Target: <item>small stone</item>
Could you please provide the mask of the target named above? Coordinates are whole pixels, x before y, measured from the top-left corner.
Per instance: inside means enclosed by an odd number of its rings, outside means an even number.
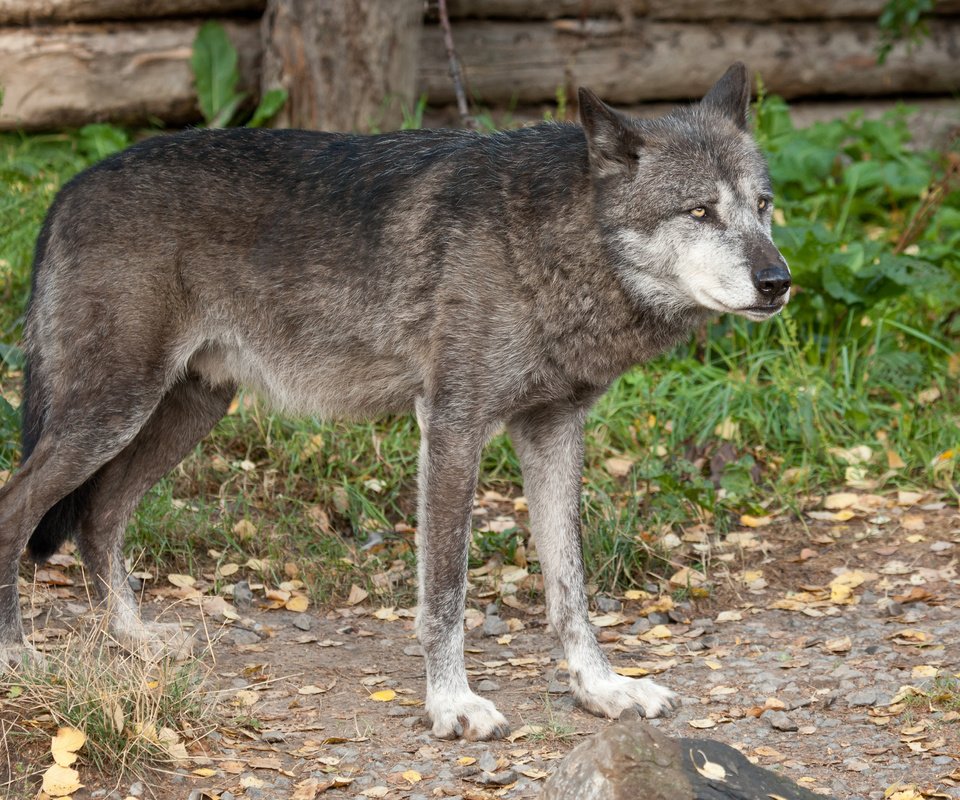
[[[417,716],[407,716],[402,719],[401,723],[407,728],[412,728],[417,726],[421,722],[421,718]]]
[[[549,683],[547,691],[551,694],[564,694],[569,693],[570,689],[567,684],[554,680]]]
[[[261,641],[261,637],[254,632],[240,628],[234,628],[229,635],[229,639],[236,645],[247,645],[256,644]]]
[[[496,771],[498,762],[496,757],[491,750],[485,750],[485,752],[481,755],[477,761],[477,765],[479,769],[488,772],[492,772]]]
[[[483,632],[485,637],[497,637],[502,636],[510,632],[509,625],[498,616],[491,615],[486,617],[483,624]]]
[[[127,580],[128,584],[133,591],[137,593],[143,590],[143,584],[142,580],[132,575],[128,575]]]
[[[235,795],[228,791],[225,791],[220,794],[220,800],[235,800]]]
[[[793,732],[798,730],[798,726],[784,711],[771,711],[763,715],[769,726],[775,730],[786,732]]]
[[[665,612],[653,611],[646,616],[651,625],[668,625],[671,621],[669,615]]]
[[[879,701],[878,692],[874,689],[864,689],[848,695],[847,702],[849,707],[863,707],[867,706],[871,707],[876,705]]]
[[[235,607],[240,610],[245,610],[250,608],[253,598],[253,593],[248,583],[246,580],[237,582],[234,586],[233,597]]]
[[[645,618],[640,618],[629,628],[629,633],[632,635],[638,635],[646,632],[651,629],[652,625],[649,619]]]
[[[483,772],[474,780],[480,785],[495,786],[503,786],[517,782],[518,775],[514,770],[509,769],[502,772],[495,773]]]
[[[490,679],[482,679],[477,685],[477,689],[482,692],[491,692],[500,690],[500,684]]]
[[[941,755],[939,756],[935,756],[932,760],[933,764],[940,766],[944,766],[952,764],[954,760],[953,756]]]
[[[424,652],[420,644],[406,646],[403,650],[404,655],[412,657],[424,657]]]
[[[623,607],[621,601],[614,598],[610,598],[599,594],[595,599],[596,608],[603,613],[613,613],[621,611]]]
[[[135,797],[142,797],[145,792],[145,787],[143,783],[139,781],[137,781],[130,785],[128,792],[129,795]]]
[[[311,629],[313,622],[311,617],[305,613],[298,613],[293,620],[293,626],[303,631],[308,631]]]

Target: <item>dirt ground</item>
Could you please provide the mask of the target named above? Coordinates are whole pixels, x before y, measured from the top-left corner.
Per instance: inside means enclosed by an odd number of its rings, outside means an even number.
[[[883,798],[889,787],[899,786],[898,800],[926,797],[960,798],[960,683],[952,676],[960,670],[960,514],[943,503],[860,497],[847,508],[801,522],[786,520],[734,533],[709,546],[710,592],[674,576],[687,589],[595,600],[598,633],[615,666],[633,674],[650,674],[682,695],[678,712],[650,723],[673,736],[710,736],[734,746],[761,765],[780,771],[817,793],[843,798]],[[511,571],[482,570],[472,578],[466,654],[472,686],[503,710],[515,730],[510,741],[472,743],[433,740],[423,718],[424,671],[410,609],[382,608],[356,596],[352,605],[325,611],[261,607],[270,602],[255,585],[250,607],[234,597],[238,619],[217,623],[215,613],[202,621],[196,603],[171,604],[168,590],[144,591],[144,616],[178,617],[211,642],[205,658],[212,667],[208,688],[221,691],[221,725],[199,743],[188,744],[189,761],[120,785],[94,773],[81,756],[77,765],[84,788],[72,795],[79,800],[133,796],[203,800],[365,797],[416,800],[427,798],[526,798],[538,796],[545,780],[565,753],[608,723],[572,706],[557,642],[546,628],[542,604],[508,588]],[[39,629],[69,627],[81,587],[57,587],[58,600],[33,620]],[[16,717],[16,700],[0,700],[0,719]],[[695,529],[682,537],[693,546],[705,537]],[[205,590],[202,577],[191,589]]]

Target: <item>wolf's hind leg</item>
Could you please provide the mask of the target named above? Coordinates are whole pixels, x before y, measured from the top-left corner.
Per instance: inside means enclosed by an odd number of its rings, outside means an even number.
[[[145,494],[161,477],[178,464],[224,415],[235,392],[233,385],[211,387],[198,377],[188,376],[170,389],[131,443],[97,473],[86,512],[79,523],[78,544],[97,597],[105,608],[110,632],[122,646],[152,657],[168,652],[178,656],[188,654],[193,642],[176,624],[146,623],[141,620],[136,599],[128,583],[123,554],[124,535],[130,519]]]
[[[517,417],[508,424],[508,429],[521,462],[525,494],[528,498],[531,526],[544,577],[549,621],[561,640],[568,663],[574,697],[582,707],[594,714],[614,718],[627,708],[636,707],[647,717],[655,717],[674,706],[675,694],[647,679],[637,680],[615,674],[598,644],[589,621],[585,592],[580,523],[580,494],[583,454],[583,429],[587,406],[560,405],[542,408]]]

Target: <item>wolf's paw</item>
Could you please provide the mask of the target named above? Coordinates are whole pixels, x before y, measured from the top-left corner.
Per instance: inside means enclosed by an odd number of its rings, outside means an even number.
[[[468,691],[457,694],[440,695],[427,701],[427,711],[433,723],[432,731],[434,736],[443,739],[463,738],[472,741],[505,738],[510,732],[509,723],[490,701]]]
[[[672,691],[655,683],[649,679],[632,679],[612,672],[608,675],[585,683],[573,682],[573,692],[578,704],[586,710],[596,715],[616,719],[625,709],[636,708],[645,718],[653,718],[673,709],[679,704],[678,696]]]
[[[43,667],[46,661],[44,656],[30,644],[25,641],[20,644],[0,644],[0,673],[7,671],[13,672],[26,668],[30,669]]]
[[[130,624],[113,628],[113,634],[119,644],[124,648],[138,655],[146,660],[153,661],[168,657],[180,660],[188,658],[193,652],[194,638],[192,634],[182,629],[180,625],[175,623],[141,622],[135,625]]]

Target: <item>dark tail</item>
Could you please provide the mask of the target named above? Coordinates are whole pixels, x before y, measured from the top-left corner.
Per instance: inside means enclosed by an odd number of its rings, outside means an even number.
[[[37,561],[45,561],[58,550],[61,544],[74,535],[89,503],[96,476],[94,476],[58,502],[48,510],[30,537],[27,549],[31,558]],[[41,437],[46,404],[45,389],[37,368],[42,366],[40,360],[28,357],[24,369],[24,386],[21,410],[21,465],[26,462]],[[36,276],[42,264],[49,225],[45,224],[38,240],[34,264],[32,293],[36,293]]]

